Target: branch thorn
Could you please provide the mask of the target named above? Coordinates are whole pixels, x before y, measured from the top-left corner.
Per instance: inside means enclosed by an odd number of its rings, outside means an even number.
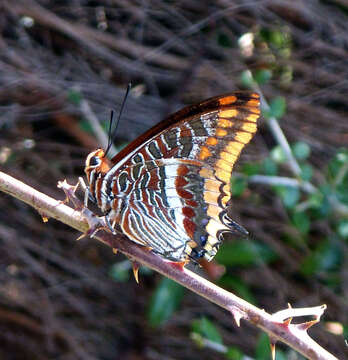
[[[232,314],[237,326],[240,327],[240,320],[245,317],[245,315],[241,310],[234,306],[230,306],[229,309],[229,310]]]
[[[86,232],[84,233],[83,233],[75,240],[78,241],[82,239],[88,235]]]
[[[294,317],[289,317],[289,318],[283,321],[283,325],[287,326],[290,325],[293,318]]]
[[[296,326],[299,330],[306,331],[311,327],[319,322],[319,319],[317,319],[303,323],[299,324],[296,324]]]
[[[275,360],[276,348],[276,344],[277,340],[274,338],[270,337],[270,342],[271,352],[272,360]]]
[[[75,198],[75,193],[79,185],[79,183],[78,183],[75,185],[71,185],[67,183],[66,179],[62,180],[64,181],[58,181],[58,183],[57,187],[63,190],[65,194],[65,199],[61,201],[60,202],[60,203],[65,204],[71,201],[76,209],[80,210],[82,207],[75,201],[76,197]]]
[[[133,273],[135,279],[138,284],[139,284],[138,271],[139,273],[140,264],[138,262],[134,261],[132,261],[132,265]]]

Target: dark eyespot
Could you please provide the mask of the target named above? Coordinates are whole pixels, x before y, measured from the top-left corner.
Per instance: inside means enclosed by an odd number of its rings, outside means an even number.
[[[100,163],[100,159],[96,156],[92,156],[94,157],[91,157],[89,162],[89,166],[98,166]]]

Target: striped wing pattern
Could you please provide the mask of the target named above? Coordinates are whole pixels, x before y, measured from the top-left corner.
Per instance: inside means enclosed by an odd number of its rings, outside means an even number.
[[[230,197],[230,182],[232,169],[243,148],[251,139],[257,129],[257,120],[259,116],[259,97],[256,93],[244,92],[237,92],[209,99],[199,104],[184,108],[157,125],[123,150],[112,160],[113,166],[98,175],[93,174],[94,182],[89,177],[90,189],[111,224],[117,224],[130,239],[149,248],[168,259],[176,261],[204,257],[209,260],[213,258],[221,242],[223,233],[235,230],[237,225],[227,216],[227,208]]]

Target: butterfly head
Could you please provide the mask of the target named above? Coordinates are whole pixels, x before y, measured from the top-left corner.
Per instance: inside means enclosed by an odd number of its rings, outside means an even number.
[[[110,164],[103,149],[97,149],[89,154],[87,157],[85,165],[85,173],[87,177],[88,182],[91,186],[97,178],[98,176],[102,176],[102,177],[107,173],[110,168]]]

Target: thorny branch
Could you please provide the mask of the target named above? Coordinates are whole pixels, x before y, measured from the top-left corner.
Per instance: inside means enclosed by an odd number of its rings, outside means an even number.
[[[170,278],[203,297],[231,312],[238,327],[242,318],[266,332],[270,337],[273,360],[275,356],[275,342],[282,341],[305,356],[309,359],[332,360],[336,358],[311,339],[307,333],[308,328],[317,323],[326,308],[326,305],[307,308],[293,309],[291,307],[273,314],[268,313],[252,305],[231,293],[217,286],[198,275],[186,269],[180,264],[169,262],[140,246],[130,241],[123,235],[113,235],[109,232],[103,230],[103,221],[86,208],[82,207],[82,202],[74,195],[76,187],[68,185],[65,181],[58,184],[63,189],[76,208],[75,210],[65,205],[62,201],[58,201],[43,194],[0,171],[0,190],[9,194],[25,202],[36,209],[44,219],[52,217],[82,232],[87,235],[95,233],[94,238],[110,246],[116,251],[122,252],[136,264],[134,268],[136,273],[139,264],[145,265]],[[299,316],[313,316],[315,320],[297,324],[291,324],[292,318]]]

